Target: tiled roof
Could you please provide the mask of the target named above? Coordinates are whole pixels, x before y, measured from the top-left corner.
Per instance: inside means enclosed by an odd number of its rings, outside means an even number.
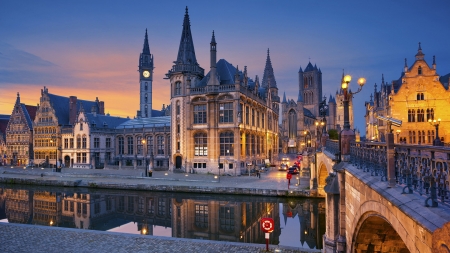
[[[33,129],[33,125],[32,123],[36,114],[37,107],[36,106],[34,110],[33,107],[34,106],[28,106],[24,104],[20,104],[29,128],[29,129]],[[33,118],[28,110],[29,108],[32,114],[34,111],[34,114]]]
[[[69,125],[69,99],[70,98],[61,96],[48,93],[52,106],[56,113],[56,117],[58,118],[58,124],[61,125]],[[78,98],[77,103],[77,112],[81,111],[80,110],[81,106],[88,112],[91,110],[92,106],[96,106],[97,108],[97,104],[95,101],[79,100]]]
[[[114,116],[94,114],[92,113],[86,113],[86,119],[89,124],[94,124],[97,126],[95,127],[115,128],[121,124],[125,122],[131,120],[128,118],[116,117]]]
[[[171,124],[171,117],[169,116],[161,116],[163,117],[158,117],[142,118],[132,119],[125,122],[116,127],[117,129],[126,128],[134,128],[151,127],[166,126],[170,126]]]
[[[449,81],[450,83],[449,77],[450,79],[450,72],[449,74],[442,76],[439,78],[440,82],[444,85],[445,89],[447,89],[448,91],[449,85]]]
[[[6,134],[6,130],[10,117],[10,115],[8,115],[0,114],[0,132],[5,135]]]

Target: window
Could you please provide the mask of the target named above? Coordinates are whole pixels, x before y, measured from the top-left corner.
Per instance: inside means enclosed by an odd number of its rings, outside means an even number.
[[[417,122],[424,122],[425,120],[424,114],[424,110],[422,109],[418,109],[417,112]]]
[[[289,111],[288,120],[288,137],[291,139],[296,139],[297,133],[297,115],[294,109]]]
[[[151,215],[153,215],[155,211],[154,199],[152,198],[147,198],[147,213]]]
[[[122,154],[124,154],[124,139],[123,137],[119,137],[118,140],[118,147],[119,155]]]
[[[422,131],[422,137],[421,141],[419,137],[419,141],[423,144],[426,143],[425,140],[425,131]]]
[[[68,200],[64,200],[64,211],[68,211],[69,207],[69,201]]]
[[[161,198],[159,198],[158,201],[158,215],[161,216],[165,216],[166,204],[166,203],[165,199]]]
[[[263,112],[262,114],[261,117],[262,115],[261,119],[262,123],[261,127],[264,128],[265,128],[265,115]]]
[[[245,115],[245,121],[246,119],[245,124],[249,125],[250,121],[249,120],[249,112],[250,114],[249,108],[247,105],[246,107],[245,110],[246,108]]]
[[[140,136],[135,137],[137,138],[137,154],[143,154],[143,148],[142,137]]]
[[[234,136],[233,132],[229,132],[231,131],[227,132],[220,133],[220,155],[223,156],[233,156],[234,154]]]
[[[82,139],[82,148],[85,149],[86,149],[87,145],[86,136],[83,136]]]
[[[72,138],[70,138],[70,148],[73,149],[74,147],[74,139]]]
[[[149,83],[145,82],[145,91],[149,90],[148,89],[148,84]]]
[[[220,103],[219,106],[219,122],[222,123],[229,123],[233,122],[233,103],[231,102],[229,103]]]
[[[153,154],[153,136],[147,136],[147,150],[148,154]]]
[[[87,156],[86,158],[86,153],[82,153],[82,163],[87,163],[87,158],[86,160]]]
[[[66,137],[64,140],[64,148],[67,149],[68,149],[69,145],[69,141]]]
[[[100,148],[100,139],[98,138],[94,138],[94,148]]]
[[[208,206],[206,205],[195,204],[195,226],[199,228],[208,228]]]
[[[255,111],[256,110],[252,109],[251,114],[251,125],[254,126],[255,126]]]
[[[424,100],[424,93],[417,93],[417,100]]]
[[[81,153],[77,153],[76,156],[76,161],[77,163],[81,163]]]
[[[157,137],[157,154],[160,155],[164,155],[164,136],[160,135],[158,136]]]
[[[106,138],[106,148],[111,148],[111,138]]]
[[[80,131],[84,130],[83,129],[83,121],[81,121],[80,124]]]
[[[415,122],[415,110],[413,109],[409,109],[408,112],[408,122]]]
[[[259,127],[260,127],[260,113],[261,112],[257,111],[256,118],[256,126]]]
[[[430,120],[434,120],[434,109],[427,109],[427,121]]]
[[[134,210],[134,197],[132,196],[128,196],[128,200],[127,211],[129,212],[133,212]]]
[[[86,215],[87,213],[87,204],[85,203],[82,204],[83,208],[82,211],[83,215]]]
[[[74,202],[71,201],[70,204],[70,212],[74,212]]]
[[[205,104],[201,105],[194,105],[194,124],[205,124],[207,123],[207,119],[206,106]]]
[[[81,138],[78,134],[77,139],[77,149],[80,149],[81,147]]]
[[[180,101],[176,101],[176,115],[180,115]]]
[[[175,95],[181,95],[181,82],[176,82],[175,85]]]
[[[420,65],[418,68],[418,75],[422,75],[422,69]]]
[[[234,208],[235,207],[229,207],[221,206],[219,210],[219,214],[220,228],[222,231],[230,232],[234,232],[235,230]]]
[[[207,134],[205,133],[198,133],[194,135],[194,155],[197,156],[207,156]]]
[[[133,141],[133,137],[132,136],[128,136],[130,137],[127,137],[127,154],[134,154],[133,145],[134,145]]]

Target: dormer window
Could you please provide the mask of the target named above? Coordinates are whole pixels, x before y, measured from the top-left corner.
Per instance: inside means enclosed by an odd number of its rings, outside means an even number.
[[[417,93],[417,100],[424,100],[424,93]]]
[[[422,75],[422,69],[420,65],[418,68],[418,75]]]

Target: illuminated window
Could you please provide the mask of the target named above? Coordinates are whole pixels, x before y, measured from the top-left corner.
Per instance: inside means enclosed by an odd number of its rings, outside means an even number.
[[[207,156],[207,134],[205,133],[196,133],[194,136],[194,155],[197,156]]]
[[[208,228],[208,206],[206,205],[195,204],[195,226],[198,228]]]
[[[133,138],[134,137],[130,136],[128,137],[127,138],[127,154],[134,154],[134,145]]]
[[[231,102],[229,103],[220,103],[219,106],[219,122],[222,123],[229,123],[233,122],[233,103]]]
[[[157,137],[157,154],[162,155],[164,155],[164,151],[165,145],[164,140],[164,136],[160,135],[158,136]]]
[[[234,154],[234,133],[230,131],[226,132],[224,132],[220,134],[220,155],[223,156],[233,156]]]
[[[206,106],[205,104],[201,105],[194,105],[194,124],[205,124],[207,123],[207,119]]]

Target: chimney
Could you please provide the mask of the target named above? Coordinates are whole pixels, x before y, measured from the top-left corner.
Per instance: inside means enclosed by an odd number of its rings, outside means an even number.
[[[76,123],[77,113],[77,97],[75,96],[70,96],[69,99],[69,124],[74,125],[75,121]]]
[[[99,101],[98,104],[98,109],[99,107],[98,113],[101,115],[105,115],[104,108],[104,101]]]

